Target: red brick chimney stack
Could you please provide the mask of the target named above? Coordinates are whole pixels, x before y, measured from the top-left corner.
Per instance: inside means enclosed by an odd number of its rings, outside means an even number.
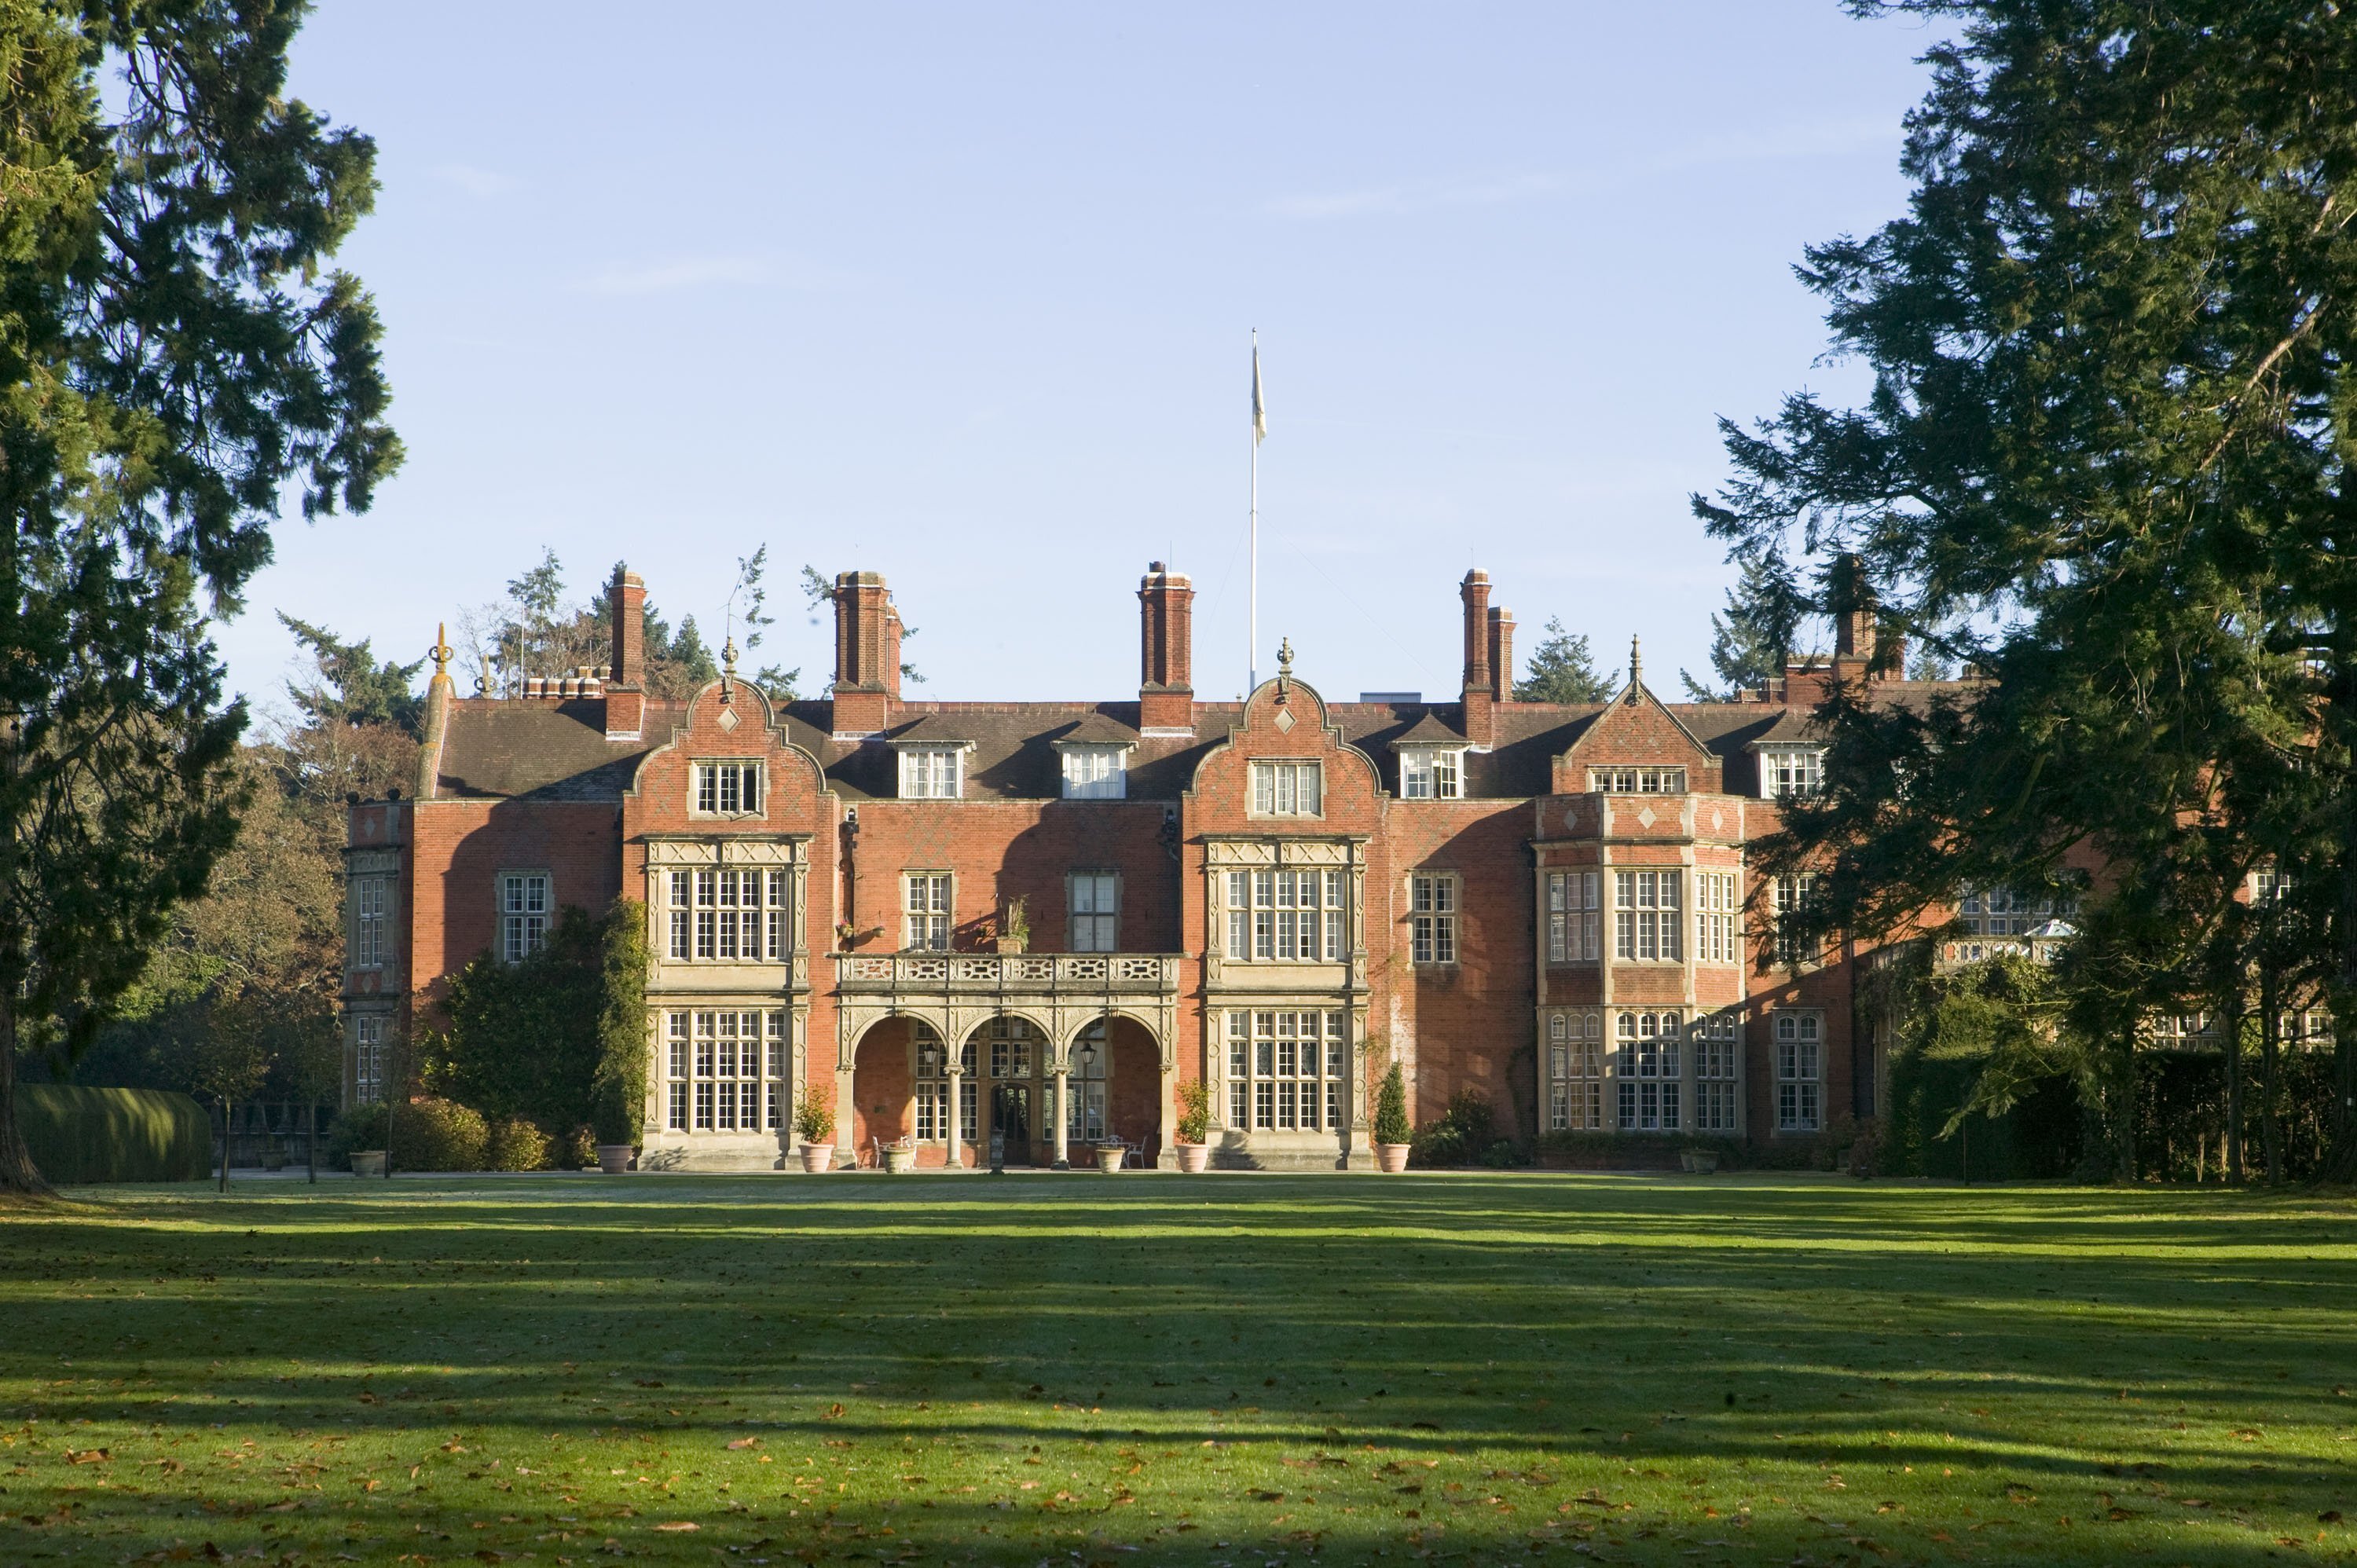
[[[1460,585],[1463,612],[1464,664],[1462,684],[1464,731],[1473,746],[1486,747],[1492,744],[1494,729],[1491,617],[1489,607],[1491,585],[1485,571],[1469,569]]]
[[[618,564],[608,596],[612,618],[610,677],[605,688],[606,732],[610,739],[638,738],[642,735],[645,699],[644,616],[646,591],[640,576]]]
[[[1489,660],[1491,667],[1491,687],[1493,702],[1502,703],[1512,700],[1514,662],[1513,650],[1514,618],[1510,609],[1493,607],[1489,610]]]
[[[871,572],[839,573],[833,586],[837,630],[832,731],[837,738],[866,737],[887,730],[898,702],[900,628],[884,576]]]
[[[1191,671],[1191,603],[1194,594],[1189,577],[1167,571],[1164,562],[1152,562],[1137,593],[1141,605],[1141,652],[1140,728],[1145,735],[1193,733]]]

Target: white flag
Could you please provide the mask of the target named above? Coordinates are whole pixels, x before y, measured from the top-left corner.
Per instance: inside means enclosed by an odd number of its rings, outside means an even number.
[[[1253,349],[1253,368],[1251,403],[1253,433],[1255,445],[1265,439],[1267,430],[1265,405],[1256,341]]]

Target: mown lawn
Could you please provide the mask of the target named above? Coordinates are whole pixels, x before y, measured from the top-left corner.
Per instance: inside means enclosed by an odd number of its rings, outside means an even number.
[[[1097,1176],[459,1178],[74,1194],[66,1206],[0,1214],[0,1560],[520,1561],[1166,1563],[1362,1562],[2235,1563],[2357,1556],[2357,1234],[2346,1202],[2178,1193],[1922,1187],[1806,1178]]]

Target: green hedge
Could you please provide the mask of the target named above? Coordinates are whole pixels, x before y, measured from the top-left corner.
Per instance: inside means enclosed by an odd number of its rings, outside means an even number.
[[[187,1094],[149,1090],[18,1083],[16,1088],[16,1120],[38,1170],[55,1185],[201,1180],[209,1174],[214,1145],[210,1122],[204,1109]]]

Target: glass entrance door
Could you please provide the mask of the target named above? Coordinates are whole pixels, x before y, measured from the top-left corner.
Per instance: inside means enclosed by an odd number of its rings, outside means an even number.
[[[992,1128],[1004,1135],[1004,1160],[1008,1165],[1029,1165],[1032,1160],[1033,1134],[1032,1090],[1029,1084],[1000,1083],[993,1085]]]

